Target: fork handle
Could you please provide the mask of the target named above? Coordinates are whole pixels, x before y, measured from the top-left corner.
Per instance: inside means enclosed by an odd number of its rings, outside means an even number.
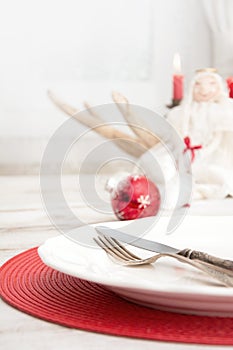
[[[204,252],[194,250],[187,248],[185,249],[180,251],[178,254],[188,258],[192,260],[197,260],[205,262],[223,268],[233,271],[233,261],[224,259],[214,256],[208,254]]]

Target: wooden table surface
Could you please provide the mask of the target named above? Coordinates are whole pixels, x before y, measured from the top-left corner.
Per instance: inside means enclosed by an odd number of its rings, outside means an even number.
[[[57,349],[71,350],[84,349],[90,350],[97,349],[108,349],[115,350],[123,347],[128,350],[181,349],[222,349],[221,345],[215,347],[200,345],[179,344],[173,343],[142,340],[112,336],[77,330],[67,328],[34,318],[15,309],[8,305],[4,302],[0,300],[0,349],[5,350]],[[39,180],[39,176],[0,176],[0,264],[2,264],[7,260],[18,253],[41,244],[48,238],[58,235],[57,231],[50,222],[44,209],[41,199]],[[115,220],[114,216],[107,216],[98,212],[87,206],[81,195],[73,189],[73,176],[66,176],[64,182],[64,188],[72,208],[79,211],[79,215],[88,223],[109,220]],[[208,203],[208,208],[212,208],[211,214],[221,214],[222,210],[228,215],[232,215],[233,211],[233,200],[226,200],[223,208],[213,203]],[[198,205],[194,205],[190,213],[194,215],[201,212],[204,216],[207,207],[206,203],[199,203]]]

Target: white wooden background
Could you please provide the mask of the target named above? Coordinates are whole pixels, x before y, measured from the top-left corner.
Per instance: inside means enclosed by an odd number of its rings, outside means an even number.
[[[18,172],[27,172],[38,167],[46,143],[61,123],[67,118],[55,108],[47,97],[47,90],[51,89],[60,96],[75,106],[81,107],[84,99],[95,105],[112,101],[110,95],[112,90],[119,90],[128,97],[131,102],[160,111],[164,111],[164,106],[170,102],[172,91],[172,63],[174,53],[178,51],[181,56],[186,85],[197,68],[211,65],[211,46],[208,26],[206,22],[201,1],[191,0],[86,0],[42,0],[38,2],[10,0],[1,3],[0,20],[0,153],[0,172],[8,173],[13,172],[15,164]]]

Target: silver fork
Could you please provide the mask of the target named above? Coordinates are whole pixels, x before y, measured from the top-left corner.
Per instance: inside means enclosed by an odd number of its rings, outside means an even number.
[[[128,266],[137,266],[142,265],[151,264],[155,262],[159,259],[163,257],[169,257],[174,258],[183,263],[188,264],[200,270],[209,276],[220,282],[226,286],[233,287],[233,272],[229,270],[203,262],[195,260],[191,260],[187,258],[177,254],[165,253],[159,253],[150,257],[146,258],[141,258],[130,251],[117,240],[108,236],[102,235],[97,238],[93,238],[96,243],[102,248],[113,261],[121,265]]]

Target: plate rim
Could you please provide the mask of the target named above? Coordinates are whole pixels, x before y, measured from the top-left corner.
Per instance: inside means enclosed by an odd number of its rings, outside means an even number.
[[[182,290],[176,285],[168,291],[165,290],[156,286],[156,291],[152,286],[144,285],[143,287],[134,281],[128,281],[123,287],[122,282],[118,281],[109,280],[109,279],[105,277],[100,280],[99,275],[95,276],[91,273],[87,274],[83,274],[81,270],[76,274],[69,272],[65,269],[60,266],[56,265],[50,258],[46,257],[46,249],[50,248],[51,242],[58,239],[65,239],[71,242],[72,240],[63,235],[59,235],[54,237],[47,239],[42,245],[38,247],[38,253],[43,262],[47,265],[57,270],[75,277],[88,280],[95,283],[101,284],[106,286],[119,288],[131,290],[136,289],[141,291],[154,292],[159,292],[176,296],[183,294],[185,294],[185,296],[200,297],[222,298],[233,299],[233,288],[223,286],[219,285],[213,286],[215,285],[198,285],[198,288],[194,288],[192,285],[188,286],[182,287]],[[105,222],[102,224],[107,225],[116,224],[116,221],[109,222]],[[86,247],[82,246],[82,249],[92,249],[94,248]],[[94,227],[98,224],[93,224],[88,226]],[[85,225],[79,228],[80,230],[85,228]],[[102,254],[106,254],[104,250]],[[102,225],[99,222],[98,225]],[[97,247],[96,247],[98,249],[102,249]]]

